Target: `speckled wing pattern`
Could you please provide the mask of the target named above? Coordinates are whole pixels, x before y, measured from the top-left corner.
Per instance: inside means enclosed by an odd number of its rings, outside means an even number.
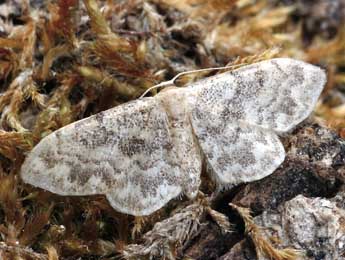
[[[62,128],[43,139],[28,156],[22,167],[21,175],[24,181],[34,185],[62,195],[82,195],[105,194],[112,206],[120,212],[136,215],[147,215],[160,208],[183,192],[192,199],[197,193],[200,181],[201,163],[201,157],[199,149],[192,135],[192,129],[188,126],[187,114],[183,110],[184,106],[181,106],[181,116],[173,119],[169,114],[169,103],[164,103],[161,98],[148,98],[141,100],[137,100],[74,123]],[[177,94],[174,100],[180,99]]]
[[[184,193],[190,198],[195,198],[199,188],[202,160],[206,160],[217,182],[221,186],[257,180],[270,174],[284,161],[285,153],[277,134],[288,131],[303,120],[310,114],[325,83],[325,73],[317,67],[302,62],[289,59],[273,59],[214,76],[195,83],[186,88],[162,91],[154,97],[137,100],[100,113],[64,127],[44,138],[28,155],[22,167],[21,176],[25,182],[61,195],[82,195],[105,194],[111,205],[118,211],[138,216],[148,215],[162,207],[170,200]]]
[[[314,107],[326,81],[326,73],[318,67],[299,61],[286,58],[279,58],[266,61],[243,67],[237,70],[217,75],[199,82],[192,86],[196,95],[195,107],[192,111],[192,125],[210,168],[219,185],[235,184],[260,179],[272,173],[284,160],[285,152],[281,143],[278,138],[277,133],[283,133],[288,131],[308,117]]]

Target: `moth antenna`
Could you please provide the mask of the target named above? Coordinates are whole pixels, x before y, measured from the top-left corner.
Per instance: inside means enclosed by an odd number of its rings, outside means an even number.
[[[146,96],[147,93],[154,89],[161,88],[159,87],[173,86],[175,85],[175,81],[180,77],[184,75],[189,74],[200,72],[210,71],[217,70],[227,69],[229,68],[242,66],[248,64],[246,63],[242,63],[240,64],[233,65],[229,65],[218,67],[207,68],[201,69],[188,71],[182,72],[179,73],[170,80],[162,82],[156,85],[152,86],[145,91],[139,98],[140,99]]]
[[[164,87],[172,85],[175,85],[174,81],[176,80],[176,76],[179,76],[179,74],[177,75],[172,79],[171,80],[162,82],[156,85],[152,86],[145,91],[139,98],[140,99],[141,99],[146,96],[147,93],[154,89],[161,88],[159,87]]]

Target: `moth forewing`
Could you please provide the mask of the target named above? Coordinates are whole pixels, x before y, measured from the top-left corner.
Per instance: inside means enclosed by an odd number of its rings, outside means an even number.
[[[120,212],[136,215],[147,215],[157,210],[163,206],[170,200],[184,193],[192,199],[196,195],[200,184],[201,160],[199,147],[196,143],[191,130],[190,121],[184,109],[183,92],[172,92],[166,94],[162,93],[156,97],[137,100],[100,113],[62,128],[45,138],[31,151],[22,167],[21,175],[24,181],[33,185],[61,195],[82,195],[105,194],[113,207]]]

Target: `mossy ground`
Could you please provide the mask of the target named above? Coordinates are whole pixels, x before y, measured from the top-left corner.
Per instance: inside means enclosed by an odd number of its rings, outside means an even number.
[[[192,221],[185,224],[191,228],[197,227],[201,213],[191,206],[192,212],[183,211],[188,202],[177,201],[170,203],[168,207],[147,218],[136,218],[115,212],[103,197],[60,197],[22,183],[19,175],[20,167],[27,153],[40,139],[64,125],[139,97],[149,87],[166,80],[183,71],[228,65],[239,66],[274,57],[291,57],[322,66],[328,72],[328,82],[316,110],[317,120],[345,137],[345,108],[344,104],[345,76],[345,0],[329,1],[220,0],[210,1],[203,0],[101,1],[91,0],[19,1],[3,1],[0,5],[0,124],[0,259],[118,259],[128,244],[141,244],[143,240],[142,234],[150,230],[156,222],[164,220],[177,208]],[[183,245],[192,246],[194,237],[184,233],[176,243],[168,243],[172,256],[184,256]],[[179,79],[178,85],[185,85],[211,73],[193,73]],[[212,190],[212,184],[203,183],[205,193]],[[222,228],[222,217],[215,214],[214,218]],[[207,224],[214,220],[206,218]]]

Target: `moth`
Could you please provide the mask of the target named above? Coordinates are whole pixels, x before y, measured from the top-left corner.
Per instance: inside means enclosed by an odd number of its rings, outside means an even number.
[[[155,96],[132,101],[68,125],[54,132],[41,140],[28,155],[21,169],[21,177],[25,182],[61,195],[83,195],[104,194],[115,210],[136,216],[148,215],[162,207],[172,199],[182,195],[192,199],[196,197],[201,181],[200,177],[203,160],[205,161],[210,175],[220,187],[258,180],[269,175],[283,162],[285,155],[284,148],[278,136],[289,131],[309,116],[314,107],[326,81],[326,73],[319,67],[289,58],[277,58],[242,67],[236,70],[219,74],[199,81],[184,88],[176,88],[161,92]]]

